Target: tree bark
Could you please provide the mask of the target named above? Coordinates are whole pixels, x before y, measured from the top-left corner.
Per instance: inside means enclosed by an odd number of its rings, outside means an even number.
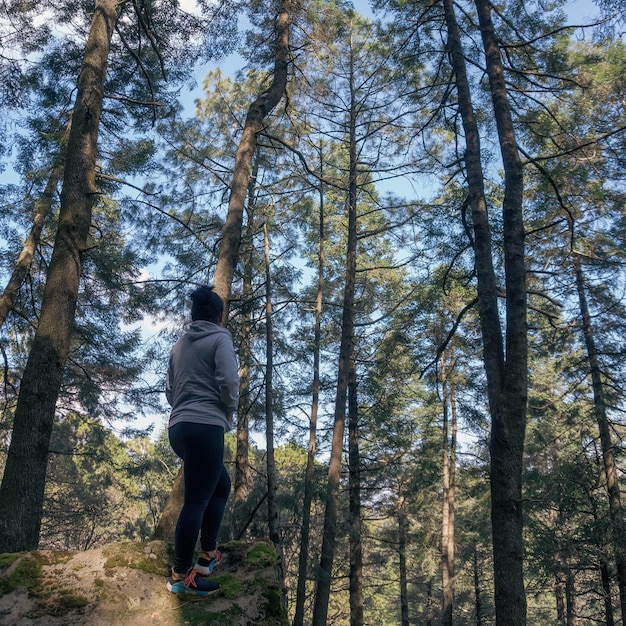
[[[82,257],[87,245],[93,206],[97,193],[95,178],[97,141],[110,43],[121,5],[115,0],[97,0],[79,79],[67,151],[58,228],[45,286],[39,323],[23,375],[15,414],[13,431],[0,493],[0,552],[13,552],[37,548],[42,514],[50,438],[55,417],[56,404],[68,355],[75,314],[82,264]]]
[[[478,284],[478,303],[490,412],[492,421],[490,447],[491,512],[493,536],[495,609],[497,626],[523,626],[526,622],[526,602],[523,574],[522,468],[527,399],[527,360],[526,293],[523,220],[522,213],[523,178],[509,106],[500,53],[491,18],[489,3],[485,0],[476,1],[494,110],[505,174],[505,188],[503,204],[504,264],[506,287],[506,353],[497,304],[498,293],[492,258],[490,229],[485,198],[478,129],[474,115],[460,36],[452,0],[443,0],[449,38],[448,42],[466,140],[465,160],[474,233],[474,246]]]
[[[273,395],[273,332],[272,289],[268,224],[266,215],[263,229],[264,235],[266,302],[265,328],[266,332],[266,365],[265,388],[266,438],[266,460],[268,493],[267,497],[269,536],[278,554],[277,565],[280,586],[282,591],[285,585],[284,563],[279,524],[279,512],[277,500],[277,475],[274,445],[274,418]],[[280,595],[284,602],[284,593]]]
[[[566,591],[567,621],[567,626],[578,626],[579,622],[578,613],[575,582],[574,574],[568,566],[566,574],[565,587]]]
[[[253,241],[256,225],[255,218],[255,193],[258,170],[258,160],[256,158],[249,184],[246,235],[248,249],[244,257],[241,315],[241,328],[239,348],[240,370],[240,393],[237,417],[235,471],[233,501],[233,522],[235,538],[241,538],[247,522],[248,513],[246,505],[249,492],[250,469],[249,450],[249,415],[252,407],[251,386],[252,349],[251,345],[252,333],[253,291],[252,284],[255,257]]]
[[[594,413],[598,426],[602,451],[603,464],[609,503],[609,511],[616,566],[622,616],[622,624],[626,625],[626,541],[620,488],[609,419],[607,414],[602,373],[593,330],[592,320],[587,300],[584,275],[578,255],[574,254],[572,263],[574,269],[582,322],[582,331],[584,336],[592,383],[594,403]]]
[[[311,410],[309,422],[309,436],[305,476],[299,559],[295,609],[294,613],[293,626],[303,626],[309,554],[309,547],[312,500],[313,496],[317,430],[317,420],[319,404],[320,380],[321,320],[323,305],[323,295],[325,264],[325,231],[324,208],[324,187],[320,182],[319,197],[319,234],[318,275],[315,314],[313,351],[313,372]],[[323,180],[323,155],[320,147],[320,181]]]
[[[347,209],[348,213],[348,224],[345,279],[342,318],[342,325],[335,404],[333,431],[329,464],[324,524],[321,553],[312,621],[312,626],[326,626],[332,576],[332,570],[337,538],[337,524],[339,512],[339,495],[345,428],[347,394],[351,364],[354,357],[354,313],[357,239],[357,165],[356,126],[357,112],[353,101],[350,108],[349,118],[349,172]]]
[[[348,416],[349,498],[349,523],[350,535],[349,539],[350,565],[349,601],[350,605],[350,626],[364,626],[363,570],[362,537],[361,501],[360,462],[358,416],[357,391],[355,364],[352,362],[349,375]]]
[[[408,577],[406,547],[407,545],[409,524],[406,509],[406,501],[404,496],[400,496],[398,504],[398,525],[399,541],[398,545],[399,559],[399,572],[400,594],[401,616],[401,626],[409,626],[410,622],[409,615],[408,592]]]
[[[527,304],[525,254],[525,239],[522,208],[523,192],[523,172],[510,111],[500,51],[491,18],[491,7],[488,0],[476,0],[493,105],[505,175],[503,207],[503,226],[506,299],[506,358],[502,372],[488,372],[492,422],[490,448],[491,511],[494,553],[494,582],[496,617],[497,626],[522,626],[526,624],[527,609],[523,569],[523,540],[522,475],[527,403]]]
[[[474,547],[473,556],[474,591],[475,607],[476,626],[482,626],[483,622],[482,611],[482,592],[480,584],[479,557],[478,547],[475,543]]]
[[[152,538],[171,543],[174,542],[175,530],[179,514],[184,502],[184,465],[181,465],[178,473],[175,478],[171,492],[165,507],[160,516]]]
[[[448,379],[448,373],[444,359],[445,355],[442,355],[441,364],[441,370],[443,405],[442,454],[442,473],[443,491],[442,514],[441,560],[442,576],[442,625],[447,626],[453,626],[454,591],[455,501],[456,426],[456,407],[453,386]]]
[[[11,275],[0,298],[0,328],[4,323],[9,313],[13,307],[18,293],[22,285],[28,276],[33,257],[38,246],[45,221],[51,211],[53,199],[63,175],[64,167],[64,156],[68,137],[64,137],[60,149],[60,155],[51,170],[42,197],[35,202],[34,209],[33,224],[21,250]],[[69,125],[66,133],[70,130]]]
[[[226,308],[223,319],[227,319],[235,269],[238,262],[243,220],[243,212],[253,159],[259,133],[264,129],[264,120],[280,101],[286,90],[290,54],[289,45],[289,36],[291,0],[281,0],[276,26],[274,69],[273,79],[269,88],[257,97],[248,110],[242,135],[236,155],[227,215],[223,230],[218,259],[213,282],[216,292],[223,298]]]
[[[602,588],[602,592],[605,610],[605,626],[614,626],[615,622],[614,619],[613,607],[611,597],[610,576],[608,562],[604,559],[602,559],[599,566]]]

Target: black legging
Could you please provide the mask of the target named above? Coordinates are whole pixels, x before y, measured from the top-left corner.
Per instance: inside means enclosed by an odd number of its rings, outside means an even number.
[[[174,452],[184,461],[184,504],[179,516],[175,533],[175,547],[174,570],[179,573],[185,573],[193,566],[193,557],[199,530],[202,551],[214,551],[217,547],[218,536],[231,486],[231,480],[223,463],[224,451],[224,430],[222,426],[180,422],[169,428],[169,439]]]

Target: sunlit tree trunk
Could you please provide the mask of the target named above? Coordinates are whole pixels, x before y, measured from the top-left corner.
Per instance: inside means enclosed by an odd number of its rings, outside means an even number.
[[[309,423],[309,436],[305,477],[298,571],[298,575],[293,626],[303,626],[304,620],[309,552],[309,547],[312,499],[314,487],[314,475],[316,451],[317,425],[317,418],[319,406],[320,376],[321,324],[322,311],[325,263],[325,252],[324,187],[320,182],[319,197],[319,242],[317,288],[315,311],[313,354],[313,373],[311,409]],[[323,154],[320,148],[320,180],[323,180]]]
[[[349,492],[349,541],[350,563],[350,582],[349,586],[350,606],[350,626],[363,626],[363,565],[362,542],[361,493],[358,413],[356,373],[354,363],[352,363],[349,376],[348,409],[348,438]]]
[[[227,317],[235,268],[239,259],[239,251],[242,231],[244,207],[249,183],[253,159],[259,134],[264,128],[264,121],[267,116],[278,104],[285,94],[290,56],[289,43],[289,35],[291,7],[291,0],[281,0],[276,25],[275,51],[273,80],[268,89],[258,96],[248,109],[243,131],[236,154],[227,214],[223,230],[217,265],[213,281],[216,292],[221,296],[226,306],[225,321]]]
[[[268,225],[266,216],[263,228],[264,240],[265,276],[266,295],[265,318],[266,353],[265,398],[266,428],[266,444],[267,496],[269,535],[278,555],[277,564],[281,591],[284,587],[284,564],[279,523],[279,510],[277,500],[277,475],[274,445],[274,417],[273,394],[273,326],[272,295],[272,282]]]
[[[19,291],[22,285],[28,276],[33,258],[40,240],[41,234],[46,218],[51,212],[54,196],[57,192],[58,186],[63,177],[64,165],[64,157],[67,141],[66,135],[61,142],[60,154],[51,170],[42,196],[35,202],[32,226],[19,255],[14,268],[0,298],[0,327],[5,323],[8,314],[12,309]],[[69,124],[65,134],[69,135]]]
[[[443,0],[448,34],[448,46],[452,63],[466,142],[465,161],[474,236],[474,247],[478,285],[478,304],[491,419],[490,458],[491,513],[493,533],[494,587],[497,626],[523,626],[526,622],[526,601],[523,572],[522,468],[527,402],[527,362],[526,293],[523,220],[522,211],[523,183],[522,169],[509,107],[500,52],[491,19],[490,4],[484,0],[476,0],[488,76],[505,175],[503,207],[504,266],[506,293],[506,351],[498,308],[498,291],[493,264],[490,227],[485,197],[479,135],[470,93],[460,35],[452,0]]]
[[[258,170],[258,158],[254,164],[248,192],[248,204],[246,230],[247,251],[244,255],[243,268],[242,299],[240,314],[241,320],[241,331],[239,335],[240,392],[237,417],[236,434],[237,442],[236,446],[233,497],[233,516],[234,536],[239,539],[243,533],[243,529],[247,527],[249,510],[246,505],[249,493],[250,468],[249,451],[249,417],[253,401],[251,396],[252,334],[253,325],[252,320],[254,308],[252,283],[254,271],[254,236],[256,227],[255,216],[255,193]]]
[[[321,553],[312,621],[312,626],[326,626],[332,576],[332,568],[335,554],[339,508],[339,496],[345,428],[347,394],[351,364],[354,357],[354,315],[357,237],[357,165],[356,122],[357,114],[354,101],[352,101],[349,116],[349,178],[347,207],[348,215],[348,224],[341,335],[336,392],[333,431],[329,464],[325,513]],[[352,84],[352,74],[350,78]]]
[[[443,494],[441,552],[442,584],[442,625],[447,626],[452,626],[453,621],[454,593],[455,499],[456,430],[456,400],[454,396],[454,387],[448,379],[448,374],[443,354],[441,361],[441,376],[443,403],[442,463]]]
[[[582,329],[585,341],[591,376],[594,402],[594,412],[598,426],[602,451],[602,455],[608,495],[612,535],[613,541],[622,615],[622,624],[626,624],[626,542],[622,503],[610,423],[607,414],[603,380],[586,293],[585,280],[579,256],[574,253],[573,262],[582,321]]]
[[[87,247],[93,206],[98,192],[95,182],[97,141],[111,38],[122,5],[115,0],[97,0],[95,7],[78,84],[66,157],[58,228],[45,286],[39,322],[21,382],[10,446],[0,492],[0,552],[13,552],[37,548],[42,515],[45,483],[50,438],[54,421],[56,404],[68,355],[77,302],[83,255]]]

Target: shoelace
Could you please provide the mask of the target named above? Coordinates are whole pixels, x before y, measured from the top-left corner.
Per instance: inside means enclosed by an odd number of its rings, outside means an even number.
[[[186,587],[193,587],[197,588],[197,584],[195,579],[197,574],[197,572],[195,571],[191,571],[184,580],[183,582]]]

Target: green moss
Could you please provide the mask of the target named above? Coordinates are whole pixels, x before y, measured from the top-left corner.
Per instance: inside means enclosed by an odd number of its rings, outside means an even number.
[[[27,614],[28,618],[35,619],[43,615],[48,615],[56,617],[60,617],[74,611],[82,609],[90,604],[90,600],[70,590],[59,590],[59,592],[37,602],[36,606]]]
[[[276,563],[277,555],[275,549],[270,543],[256,543],[247,555],[245,560],[247,565],[268,565]]]
[[[39,555],[27,553],[18,555],[18,559],[14,560],[15,565],[10,573],[0,578],[0,596],[5,595],[18,588],[25,588],[31,593],[38,587],[41,576],[43,560]]]
[[[226,573],[215,577],[216,581],[218,581],[220,585],[220,591],[225,598],[232,599],[237,598],[242,593],[243,584],[241,579],[235,575],[230,573]]]
[[[233,626],[238,623],[238,619],[243,613],[242,609],[235,605],[226,611],[214,612],[207,610],[206,599],[191,602],[187,601],[181,606],[180,610],[182,621],[185,625],[194,626]]]
[[[12,564],[26,553],[2,553],[0,556],[0,569],[5,569],[12,565]]]
[[[164,545],[160,550],[150,552],[150,556],[146,554],[146,548],[147,544],[141,544],[122,542],[123,543],[112,544],[104,551],[104,555],[107,559],[104,565],[105,570],[111,570],[118,567],[126,567],[157,575],[168,576],[169,570],[167,549]]]
[[[266,614],[268,619],[276,619],[279,624],[285,623],[287,617],[285,609],[282,602],[282,596],[281,591],[277,585],[267,585],[262,592],[267,601]]]

